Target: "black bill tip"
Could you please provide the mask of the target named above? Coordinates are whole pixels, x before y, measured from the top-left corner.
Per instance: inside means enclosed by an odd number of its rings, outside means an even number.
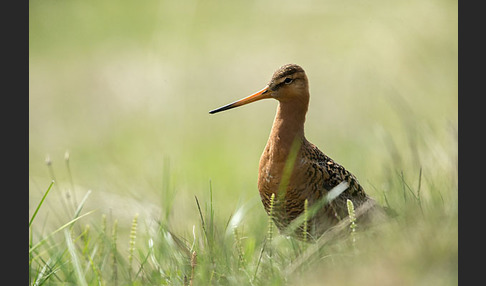
[[[233,103],[226,105],[216,109],[209,111],[209,114],[212,114],[227,110],[232,108],[236,107],[234,103]]]

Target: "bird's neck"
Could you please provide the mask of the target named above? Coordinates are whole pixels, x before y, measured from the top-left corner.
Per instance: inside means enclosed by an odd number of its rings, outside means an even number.
[[[290,151],[292,144],[295,140],[301,141],[304,137],[304,129],[305,117],[308,106],[308,102],[295,102],[288,101],[279,103],[269,139],[266,146],[281,154],[285,157]]]
[[[270,135],[265,148],[260,159],[259,170],[258,188],[263,198],[270,198],[269,193],[276,193],[283,175],[284,169],[289,156],[292,152],[292,147],[298,147],[298,151],[301,146],[292,144],[295,142],[301,144],[305,142],[304,129],[305,115],[307,111],[307,102],[280,102],[277,111]],[[296,160],[301,152],[298,152],[294,158]]]

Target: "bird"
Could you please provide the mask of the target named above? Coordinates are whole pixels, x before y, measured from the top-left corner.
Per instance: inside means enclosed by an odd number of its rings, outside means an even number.
[[[304,133],[304,125],[309,105],[310,96],[308,79],[303,68],[296,64],[286,64],[276,70],[267,85],[256,93],[213,110],[208,113],[213,114],[264,99],[275,99],[279,102],[268,140],[259,161],[258,180],[257,185],[264,208],[281,233],[303,240],[309,241],[318,239],[324,232],[330,229],[348,216],[347,200],[351,201],[358,211],[362,206],[364,220],[369,220],[370,210],[379,207],[375,200],[366,194],[356,177],[341,165],[322,152],[318,147],[307,140]]]

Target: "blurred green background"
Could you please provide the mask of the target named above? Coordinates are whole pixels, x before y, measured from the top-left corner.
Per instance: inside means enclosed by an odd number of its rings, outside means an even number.
[[[147,220],[165,213],[172,218],[172,228],[188,231],[199,221],[193,196],[208,198],[211,180],[216,215],[226,219],[240,205],[249,203],[255,220],[266,224],[266,216],[260,203],[256,184],[259,158],[267,141],[277,105],[277,101],[267,100],[215,115],[209,115],[208,111],[257,91],[267,83],[275,69],[286,63],[297,63],[304,68],[310,81],[311,99],[306,125],[306,138],[356,175],[368,193],[383,203],[383,193],[393,191],[389,178],[399,172],[415,186],[422,167],[424,187],[456,184],[458,104],[457,92],[458,36],[457,1],[153,1],[59,1],[29,1],[29,142],[30,216],[54,176],[56,184],[38,217],[62,221],[62,202],[65,198],[79,202],[89,189],[93,191],[84,208],[111,215],[127,226],[136,212]],[[69,154],[68,166],[64,158],[66,150]],[[46,166],[46,156],[51,161],[50,167]],[[440,194],[455,197],[457,193]]]

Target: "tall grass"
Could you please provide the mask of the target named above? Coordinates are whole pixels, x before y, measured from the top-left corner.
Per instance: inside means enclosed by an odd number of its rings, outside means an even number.
[[[54,182],[48,185],[30,220],[29,273],[31,285],[49,285],[67,283],[78,285],[272,285],[309,283],[318,285],[321,279],[342,285],[353,285],[359,277],[365,277],[364,285],[384,285],[401,282],[418,285],[439,282],[443,285],[453,285],[457,279],[457,241],[452,237],[456,234],[457,216],[457,204],[448,193],[454,190],[440,190],[428,189],[429,193],[437,192],[443,195],[425,199],[423,193],[422,170],[417,170],[416,188],[400,171],[390,178],[400,187],[387,194],[387,201],[397,208],[399,215],[371,228],[363,229],[355,222],[353,205],[348,203],[350,220],[348,236],[336,236],[331,232],[327,232],[314,243],[309,244],[282,235],[277,232],[271,219],[272,209],[265,228],[252,225],[243,206],[233,212],[233,216],[225,219],[216,215],[219,206],[212,200],[213,187],[209,184],[207,200],[201,200],[196,196],[192,207],[197,210],[199,224],[191,227],[187,226],[190,232],[175,233],[171,228],[171,216],[160,216],[154,225],[141,220],[139,214],[135,213],[126,233],[119,231],[120,220],[112,218],[109,226],[106,214],[99,215],[92,210],[82,213],[91,192],[87,192],[72,214],[72,218],[50,233],[40,231],[42,223],[35,218],[38,212],[43,210]],[[82,227],[76,227],[82,218],[90,218],[89,223]],[[138,227],[141,223],[146,225],[142,230]]]

